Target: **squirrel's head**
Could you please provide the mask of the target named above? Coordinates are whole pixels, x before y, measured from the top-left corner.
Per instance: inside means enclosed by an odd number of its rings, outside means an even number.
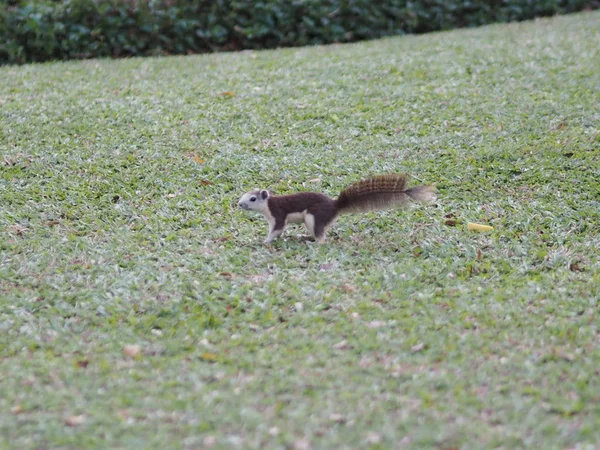
[[[265,190],[253,190],[243,195],[238,202],[238,205],[242,208],[246,210],[250,210],[257,211],[261,212],[268,211],[268,199],[270,195],[269,191]]]

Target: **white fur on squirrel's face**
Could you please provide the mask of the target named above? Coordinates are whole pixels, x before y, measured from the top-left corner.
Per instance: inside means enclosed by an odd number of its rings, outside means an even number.
[[[266,190],[253,190],[243,195],[238,202],[238,205],[242,208],[246,210],[250,210],[255,211],[264,212],[268,211],[268,204],[269,192]]]

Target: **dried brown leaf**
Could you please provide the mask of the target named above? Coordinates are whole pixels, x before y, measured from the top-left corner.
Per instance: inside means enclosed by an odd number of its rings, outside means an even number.
[[[356,291],[356,289],[354,286],[347,284],[343,284],[342,286],[342,290],[347,293],[352,293]]]
[[[336,350],[343,350],[351,348],[347,341],[345,340],[343,340],[333,345],[332,348]]]
[[[7,227],[8,231],[13,233],[20,237],[24,235],[28,230],[29,232],[29,228],[22,226],[18,224],[14,224]]]
[[[346,418],[343,415],[335,413],[333,413],[329,416],[329,420],[336,423],[342,423],[346,422]]]
[[[217,442],[217,441],[216,437],[212,435],[207,435],[203,440],[203,446],[206,448],[210,448],[215,446]]]
[[[570,271],[577,272],[582,272],[583,270],[579,265],[579,263],[577,262],[572,262],[574,263],[570,263],[569,268]]]
[[[417,353],[425,349],[426,349],[426,344],[422,343],[420,343],[411,347],[411,351],[414,353]]]
[[[307,439],[303,438],[298,440],[294,442],[293,448],[296,450],[310,450],[312,447],[310,441]]]
[[[367,435],[366,439],[367,443],[372,444],[377,444],[381,442],[381,435],[375,432],[369,432]]]
[[[82,425],[85,421],[85,416],[83,415],[73,415],[75,416],[70,416],[65,419],[65,425],[72,427],[76,427]]]
[[[139,345],[135,345],[129,344],[130,345],[125,345],[123,348],[123,354],[128,357],[132,358],[138,356],[141,352],[141,348]]]

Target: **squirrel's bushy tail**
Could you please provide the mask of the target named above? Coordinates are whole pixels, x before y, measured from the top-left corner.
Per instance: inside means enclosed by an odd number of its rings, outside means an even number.
[[[430,202],[435,200],[434,187],[429,185],[424,185],[406,189],[408,178],[407,174],[389,174],[376,176],[354,183],[340,193],[336,203],[338,214],[367,212],[406,206],[411,199],[420,202]]]

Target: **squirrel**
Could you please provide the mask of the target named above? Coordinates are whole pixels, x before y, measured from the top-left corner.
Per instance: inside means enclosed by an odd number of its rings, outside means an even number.
[[[248,192],[241,197],[237,204],[244,210],[261,212],[269,223],[269,233],[264,243],[269,244],[283,233],[285,226],[289,223],[304,223],[308,231],[315,239],[320,244],[324,243],[326,231],[341,214],[358,213],[381,210],[405,206],[412,200],[424,203],[432,202],[436,199],[433,186],[429,185],[407,188],[408,175],[404,174],[385,174],[371,177],[357,182],[344,189],[335,200],[322,193],[304,192],[288,195],[274,195],[266,189],[258,189]]]

